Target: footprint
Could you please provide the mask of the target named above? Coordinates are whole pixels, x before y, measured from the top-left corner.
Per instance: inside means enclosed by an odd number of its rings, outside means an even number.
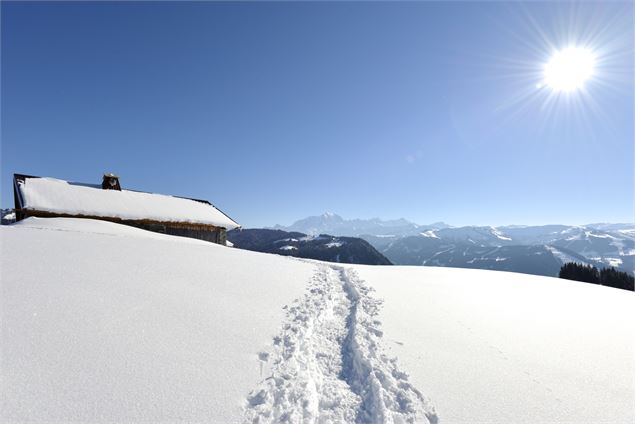
[[[268,362],[268,361],[270,354],[266,352],[259,352],[258,355],[260,370],[260,377],[262,378],[263,373],[264,363]]]

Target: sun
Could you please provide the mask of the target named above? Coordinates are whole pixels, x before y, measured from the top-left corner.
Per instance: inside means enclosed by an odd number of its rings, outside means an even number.
[[[581,47],[568,47],[555,53],[544,67],[544,84],[550,87],[557,92],[572,92],[581,89],[586,81],[594,75],[595,61],[595,54],[589,49]]]

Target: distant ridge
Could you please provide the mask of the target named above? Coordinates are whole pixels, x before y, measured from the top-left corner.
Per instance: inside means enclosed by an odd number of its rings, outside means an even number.
[[[340,215],[330,212],[326,212],[321,215],[312,216],[299,220],[288,226],[276,225],[272,228],[287,231],[296,231],[311,235],[316,235],[322,233],[332,234],[341,236],[384,235],[400,236],[415,235],[424,230],[450,228],[451,226],[443,222],[438,222],[428,225],[420,225],[402,218],[391,220],[383,220],[379,218],[363,219],[344,219]]]
[[[635,269],[635,224],[623,223],[598,223],[583,225],[537,225],[475,226],[453,227],[443,222],[421,225],[404,219],[384,220],[379,218],[363,219],[345,219],[334,213],[329,212],[301,219],[288,226],[276,225],[276,229],[314,235],[327,233],[337,236],[360,237],[367,241],[394,264],[399,265],[447,266],[454,267],[501,270],[551,276],[556,276],[561,265],[572,261],[601,268],[610,266],[632,274]]]
[[[229,231],[227,235],[229,241],[237,248],[275,254],[327,261],[332,262],[371,265],[392,265],[389,260],[364,239],[351,237],[333,236],[325,234],[315,235],[309,235],[302,233],[271,229],[239,229],[233,231]]]

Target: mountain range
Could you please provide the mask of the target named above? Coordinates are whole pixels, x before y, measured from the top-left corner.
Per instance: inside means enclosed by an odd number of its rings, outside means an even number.
[[[561,265],[567,262],[576,262],[601,267],[612,266],[631,274],[635,268],[635,224],[620,224],[598,223],[578,226],[570,225],[549,225],[533,226],[513,225],[496,227],[488,226],[470,226],[454,227],[442,222],[425,225],[417,224],[404,219],[391,220],[371,219],[344,219],[337,214],[326,213],[299,220],[289,226],[276,225],[276,229],[301,232],[306,234],[327,233],[337,236],[359,237],[367,241],[395,265],[407,265],[444,266],[512,271],[551,276],[557,275]]]
[[[356,237],[362,235],[403,236],[416,234],[425,229],[436,229],[449,228],[450,226],[442,222],[432,224],[424,226],[416,224],[402,218],[394,220],[382,220],[378,218],[366,219],[353,219],[347,220],[334,213],[327,212],[319,216],[313,216],[302,219],[295,222],[289,226],[276,225],[272,228],[287,231],[296,231],[312,235],[326,233],[335,235]]]
[[[303,233],[269,229],[236,229],[228,232],[227,237],[234,247],[249,250],[305,258],[334,262],[373,265],[391,265],[390,261],[370,244],[361,238],[334,236],[325,234],[309,235]]]

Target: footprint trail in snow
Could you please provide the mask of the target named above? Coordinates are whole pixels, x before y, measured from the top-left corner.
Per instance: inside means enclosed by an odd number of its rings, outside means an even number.
[[[377,316],[381,302],[371,297],[371,290],[352,270],[336,266],[320,265],[309,285],[306,295],[287,308],[287,316],[281,332],[274,340],[274,351],[268,360],[272,361],[271,375],[249,394],[244,418],[247,423],[271,423],[275,422],[308,423],[346,422],[351,423],[437,423],[438,419],[434,409],[426,398],[408,382],[408,375],[398,369],[396,360],[386,356],[380,346],[382,334]]]

